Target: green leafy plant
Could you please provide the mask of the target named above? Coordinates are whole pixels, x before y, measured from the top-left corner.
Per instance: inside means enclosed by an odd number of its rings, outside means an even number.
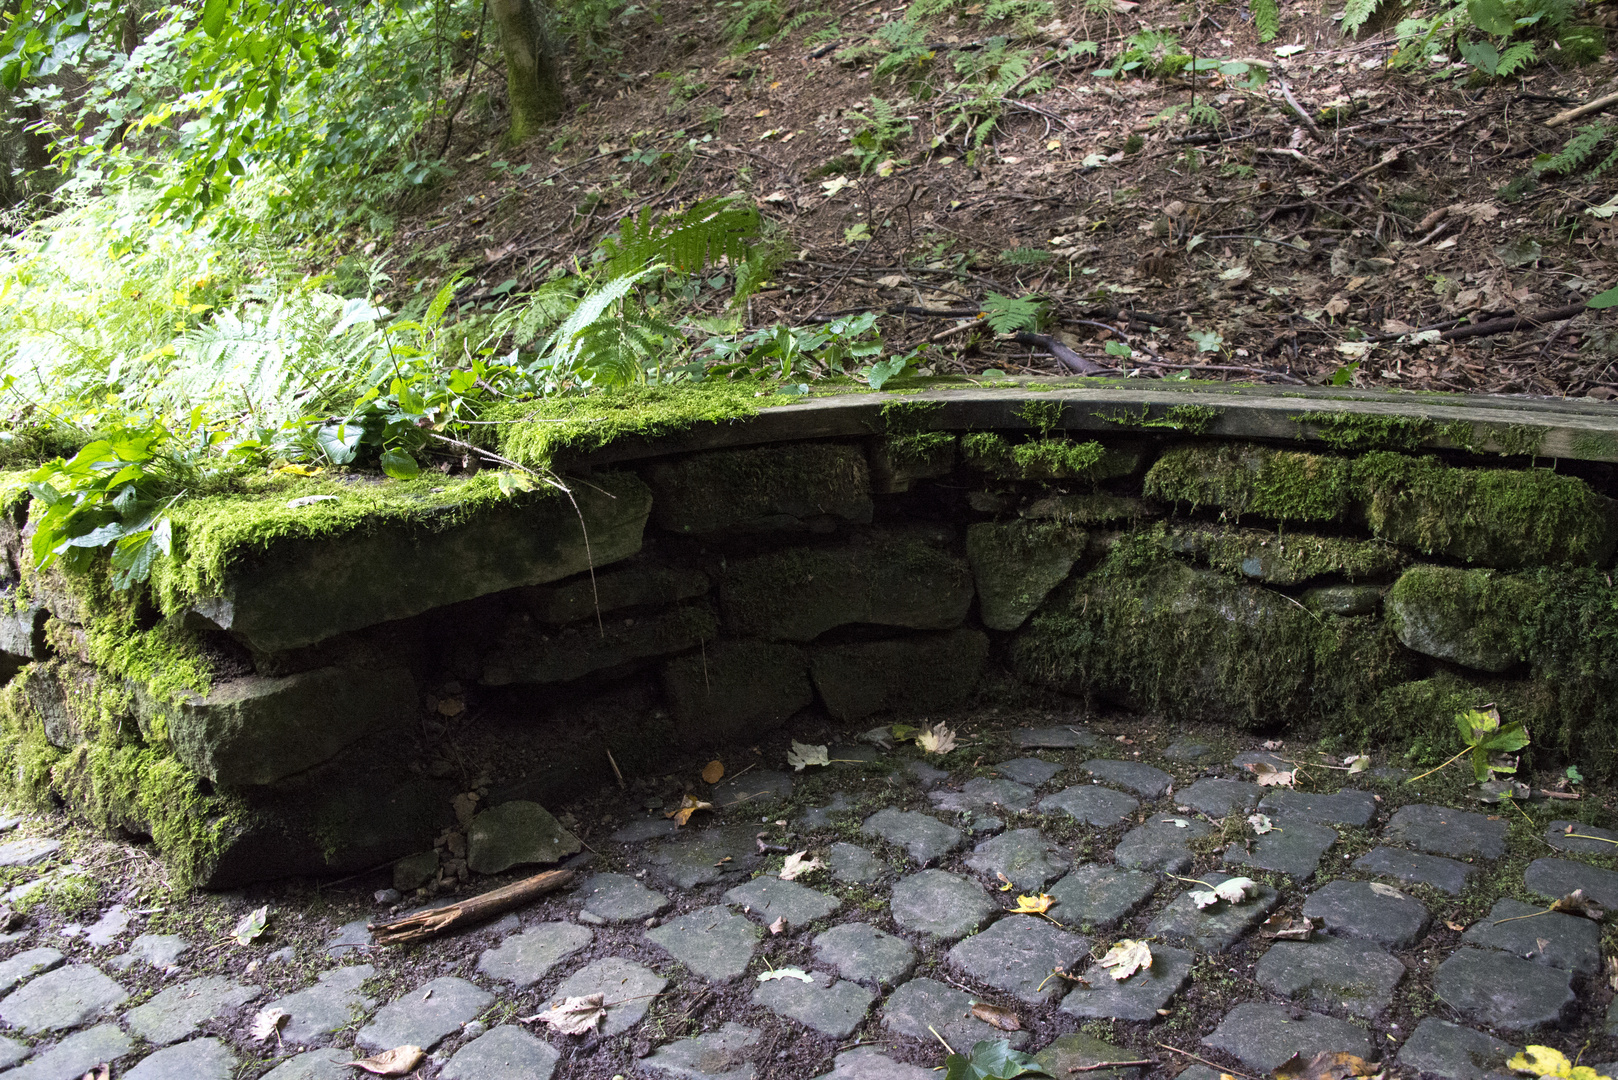
[[[850,111],[845,116],[851,123],[859,125],[850,135],[852,152],[861,175],[867,174],[880,163],[890,158],[904,137],[911,133],[912,128],[890,103],[874,95],[869,99],[868,112]]]
[[[1051,1076],[1031,1055],[1011,1049],[1006,1039],[978,1041],[969,1055],[952,1052],[946,1058],[944,1080],[1009,1080],[1028,1075]]]
[[[1050,76],[1032,74],[1036,56],[1032,50],[1011,47],[1004,37],[992,37],[981,50],[958,52],[953,64],[960,80],[956,89],[959,99],[942,111],[949,119],[941,134],[946,137],[957,129],[965,130],[968,163],[975,163],[977,154],[993,132],[1010,99],[1044,92],[1054,84]]]
[[[1481,784],[1493,779],[1496,773],[1510,775],[1516,772],[1516,759],[1501,756],[1513,754],[1530,745],[1530,736],[1521,722],[1502,725],[1498,710],[1490,706],[1486,710],[1469,709],[1456,715],[1455,722],[1464,745],[1463,749],[1438,766],[1408,781],[1413,783],[1440,770],[1464,756],[1470,756],[1475,779]]]
[[[1038,331],[1046,316],[1049,305],[1043,300],[1034,296],[1011,297],[991,292],[982,303],[983,317],[996,334],[1009,334],[1024,331]]]
[[[1178,35],[1166,31],[1140,30],[1125,38],[1122,49],[1109,65],[1096,70],[1093,74],[1100,78],[1122,78],[1134,74],[1170,77],[1177,74],[1192,62],[1192,57],[1181,49]]]
[[[1271,42],[1280,32],[1280,14],[1277,0],[1250,0],[1250,7],[1261,44]]]

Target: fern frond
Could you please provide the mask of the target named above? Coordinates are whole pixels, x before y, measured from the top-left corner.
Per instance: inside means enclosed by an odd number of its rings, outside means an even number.
[[[1593,155],[1610,130],[1604,123],[1595,123],[1583,127],[1555,154],[1536,162],[1534,170],[1538,174],[1566,175],[1582,167]]]
[[[1342,21],[1342,31],[1347,36],[1355,36],[1377,10],[1380,0],[1347,0]]]
[[[577,365],[581,355],[582,343],[601,331],[590,329],[600,322],[613,322],[603,318],[610,310],[613,304],[622,299],[642,279],[667,267],[661,264],[653,264],[640,270],[611,279],[604,286],[584,297],[573,311],[546,343],[545,351],[551,354],[555,365],[567,370]]]
[[[1272,40],[1278,35],[1280,28],[1280,15],[1277,0],[1251,0],[1250,7],[1261,44]]]
[[[1534,62],[1537,56],[1534,46],[1531,42],[1519,42],[1508,47],[1501,55],[1496,66],[1494,74],[1500,77],[1506,77]]]
[[[661,262],[678,271],[693,273],[722,258],[735,262],[745,260],[749,240],[757,235],[760,220],[756,209],[743,200],[722,197],[699,202],[681,214],[653,218],[649,207],[638,218],[625,217],[617,240],[606,240],[602,246],[607,255],[606,273],[613,278],[653,262]]]
[[[1591,169],[1589,174],[1593,177],[1599,177],[1615,165],[1618,165],[1618,148],[1615,148],[1606,158]]]

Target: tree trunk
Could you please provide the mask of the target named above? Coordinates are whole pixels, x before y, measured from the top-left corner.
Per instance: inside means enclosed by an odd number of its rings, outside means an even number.
[[[539,128],[560,119],[564,112],[565,102],[557,63],[532,0],[490,0],[490,8],[497,23],[506,60],[508,92],[511,120],[507,141],[514,145],[523,142]]]

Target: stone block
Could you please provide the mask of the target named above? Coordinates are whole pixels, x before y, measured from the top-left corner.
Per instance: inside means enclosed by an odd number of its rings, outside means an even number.
[[[655,495],[651,516],[657,527],[681,534],[706,534],[731,529],[751,531],[806,528],[822,521],[865,523],[871,521],[870,475],[865,456],[860,447],[827,443],[800,443],[695,454],[650,462],[645,475]]]
[[[950,475],[955,468],[957,457],[956,436],[945,432],[923,432],[909,435],[879,440],[871,444],[870,465],[873,490],[883,495],[909,491],[916,481],[941,478]]]
[[[19,662],[41,659],[46,655],[45,632],[45,622],[49,616],[44,606],[24,605],[10,611],[0,606],[0,653]],[[0,604],[10,599],[4,594],[0,594]]]
[[[274,542],[266,549],[241,553],[230,562],[218,592],[194,605],[198,616],[263,652],[279,652],[318,643],[338,634],[407,617],[450,604],[514,588],[550,582],[617,561],[639,551],[652,493],[633,475],[601,473],[576,488],[572,501],[558,494],[532,497],[458,518],[447,510],[442,528],[384,525],[338,537],[292,537]],[[579,516],[590,537],[587,554]]]
[[[1400,577],[1386,597],[1386,620],[1402,643],[1414,651],[1481,671],[1501,673],[1529,658],[1535,612],[1543,596],[1541,588],[1529,580],[1489,572],[1425,565],[1411,568]]]
[[[1059,525],[1026,521],[999,523],[974,523],[967,529],[967,555],[979,596],[981,620],[987,628],[999,631],[1016,631],[1054,588],[1064,580],[1085,551],[1087,540],[1085,532]]]
[[[721,643],[704,649],[699,655],[681,657],[665,664],[661,678],[675,718],[678,738],[687,743],[702,743],[737,737],[779,724],[815,700],[809,681],[808,661],[803,652],[794,646],[750,641]]]
[[[1165,452],[1147,473],[1144,492],[1151,498],[1219,509],[1231,516],[1252,515],[1282,521],[1335,521],[1344,518],[1352,507],[1351,465],[1349,459],[1243,444],[1214,444],[1179,447]]]
[[[516,619],[496,647],[484,658],[480,683],[491,686],[564,682],[641,659],[672,654],[695,648],[717,636],[718,624],[714,612],[707,604],[690,604],[626,619],[588,620],[559,630]]]
[[[884,710],[916,715],[960,706],[977,687],[988,658],[988,639],[981,631],[963,628],[945,632],[921,634],[891,640],[858,642],[814,649],[809,662],[814,685],[831,716],[841,720],[853,721]]]
[[[1275,586],[1294,586],[1327,576],[1340,576],[1351,580],[1390,577],[1409,562],[1408,556],[1392,545],[1288,530],[1284,532],[1211,526],[1165,527],[1143,534],[1160,548],[1231,574],[1237,574]]]
[[[558,626],[590,619],[627,608],[675,604],[705,595],[711,587],[710,578],[700,570],[655,564],[643,557],[591,575],[587,574],[553,586],[538,586],[522,590],[516,598],[515,606],[538,622]]]

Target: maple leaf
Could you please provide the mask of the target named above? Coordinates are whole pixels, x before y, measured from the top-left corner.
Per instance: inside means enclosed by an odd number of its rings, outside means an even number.
[[[1247,821],[1253,828],[1256,834],[1263,835],[1271,831],[1275,831],[1275,827],[1269,816],[1259,813],[1255,813],[1248,816]]]
[[[683,826],[688,823],[691,817],[697,810],[708,809],[713,809],[713,805],[709,802],[698,800],[687,793],[682,799],[681,805],[674,810],[668,811],[665,816],[674,820],[677,826]]]
[[[828,748],[824,745],[809,745],[793,740],[787,759],[788,763],[793,766],[795,771],[801,771],[808,765],[822,766],[829,766]]]
[[[916,743],[924,752],[939,755],[946,754],[956,748],[956,733],[941,722],[932,728],[924,728],[916,737]]]
[[[1295,783],[1295,770],[1281,770],[1266,762],[1254,762],[1248,764],[1247,768],[1255,774],[1255,781],[1260,786],[1272,786],[1293,787]]]
[[[402,1045],[367,1058],[354,1061],[349,1064],[366,1072],[385,1077],[404,1076],[415,1070],[425,1057],[424,1051],[417,1045]]]
[[[581,996],[567,997],[543,1012],[520,1019],[525,1023],[541,1021],[549,1025],[560,1034],[575,1035],[593,1032],[607,1013],[603,992]]]
[[[825,868],[825,864],[818,858],[805,858],[807,851],[801,851],[787,856],[779,873],[781,879],[790,881],[795,880],[799,877]]]
[[[290,1014],[280,1009],[265,1009],[259,1011],[253,1019],[250,1030],[250,1037],[256,1042],[266,1042],[273,1037],[280,1043],[280,1033],[290,1019]]]
[[[1054,897],[1042,893],[1037,895],[1019,895],[1015,906],[1008,910],[1012,913],[1033,914],[1045,914],[1055,902]]]
[[[1144,942],[1131,939],[1122,939],[1114,944],[1105,956],[1098,961],[1099,966],[1111,968],[1112,979],[1119,981],[1127,979],[1140,970],[1150,969],[1152,962],[1152,957],[1149,946]]]

